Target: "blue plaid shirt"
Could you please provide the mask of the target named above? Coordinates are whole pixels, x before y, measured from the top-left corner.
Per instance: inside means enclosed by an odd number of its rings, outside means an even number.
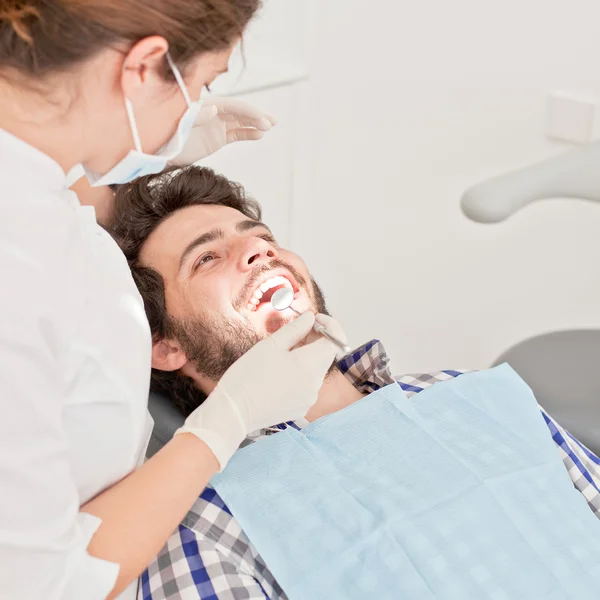
[[[163,549],[141,578],[141,589],[144,600],[265,600],[285,600],[285,594],[229,510],[213,488],[207,487]],[[373,340],[342,359],[339,364],[340,369],[361,392],[370,393],[396,380],[409,397],[436,383],[461,375],[461,371],[447,371],[394,378],[389,368],[389,361],[383,346],[377,340]],[[591,510],[600,518],[600,459],[562,428],[540,407],[543,416],[574,486],[583,494]],[[258,432],[245,440],[247,444],[288,426],[301,427],[300,423],[289,423]]]

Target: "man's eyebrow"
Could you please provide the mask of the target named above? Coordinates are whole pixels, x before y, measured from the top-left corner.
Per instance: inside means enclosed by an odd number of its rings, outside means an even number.
[[[199,246],[215,241],[215,240],[224,238],[224,233],[222,229],[215,228],[201,235],[190,243],[185,249],[182,254],[179,263],[179,271],[191,253]]]
[[[259,221],[252,220],[248,219],[237,223],[236,226],[236,231],[239,233],[243,233],[250,230],[254,228],[260,227],[265,229],[271,233],[270,228],[265,224]]]

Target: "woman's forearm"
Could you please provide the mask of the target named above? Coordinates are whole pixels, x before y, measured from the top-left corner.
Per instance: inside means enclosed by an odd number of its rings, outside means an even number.
[[[183,433],[178,435],[140,468],[84,505],[80,511],[97,516],[103,521],[87,548],[91,555],[120,565],[119,577],[108,599],[115,598],[133,581],[138,577],[158,553],[212,477],[219,469],[219,464],[209,447],[193,434]]]

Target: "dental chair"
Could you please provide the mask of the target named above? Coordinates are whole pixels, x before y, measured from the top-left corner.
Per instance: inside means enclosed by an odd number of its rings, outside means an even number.
[[[175,407],[167,396],[150,391],[149,400],[149,410],[154,421],[154,426],[147,452],[148,459],[161,449],[173,436],[176,430],[183,425],[185,419],[181,412]]]
[[[600,330],[573,330],[548,333],[522,341],[503,353],[493,364],[509,363],[532,388],[540,404],[568,430],[594,452],[600,455],[600,376]],[[469,219],[481,223],[498,223],[508,218],[519,210],[534,202],[552,198],[571,198],[600,202],[600,141],[561,156],[482,182],[466,191],[461,202],[462,211]]]

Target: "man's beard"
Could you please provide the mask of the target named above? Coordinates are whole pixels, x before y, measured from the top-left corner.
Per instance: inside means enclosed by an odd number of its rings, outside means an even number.
[[[218,382],[228,369],[235,362],[259,342],[266,337],[266,333],[261,335],[249,322],[229,320],[221,315],[200,314],[192,318],[175,320],[171,320],[174,335],[197,372],[210,380]],[[323,292],[311,276],[311,286],[306,285],[306,280],[290,265],[276,258],[267,265],[260,266],[253,270],[239,295],[233,304],[237,311],[243,305],[248,293],[264,273],[280,267],[286,268],[294,277],[300,286],[304,288],[308,293],[312,309],[319,313],[328,314]],[[334,369],[335,363],[330,369]]]

